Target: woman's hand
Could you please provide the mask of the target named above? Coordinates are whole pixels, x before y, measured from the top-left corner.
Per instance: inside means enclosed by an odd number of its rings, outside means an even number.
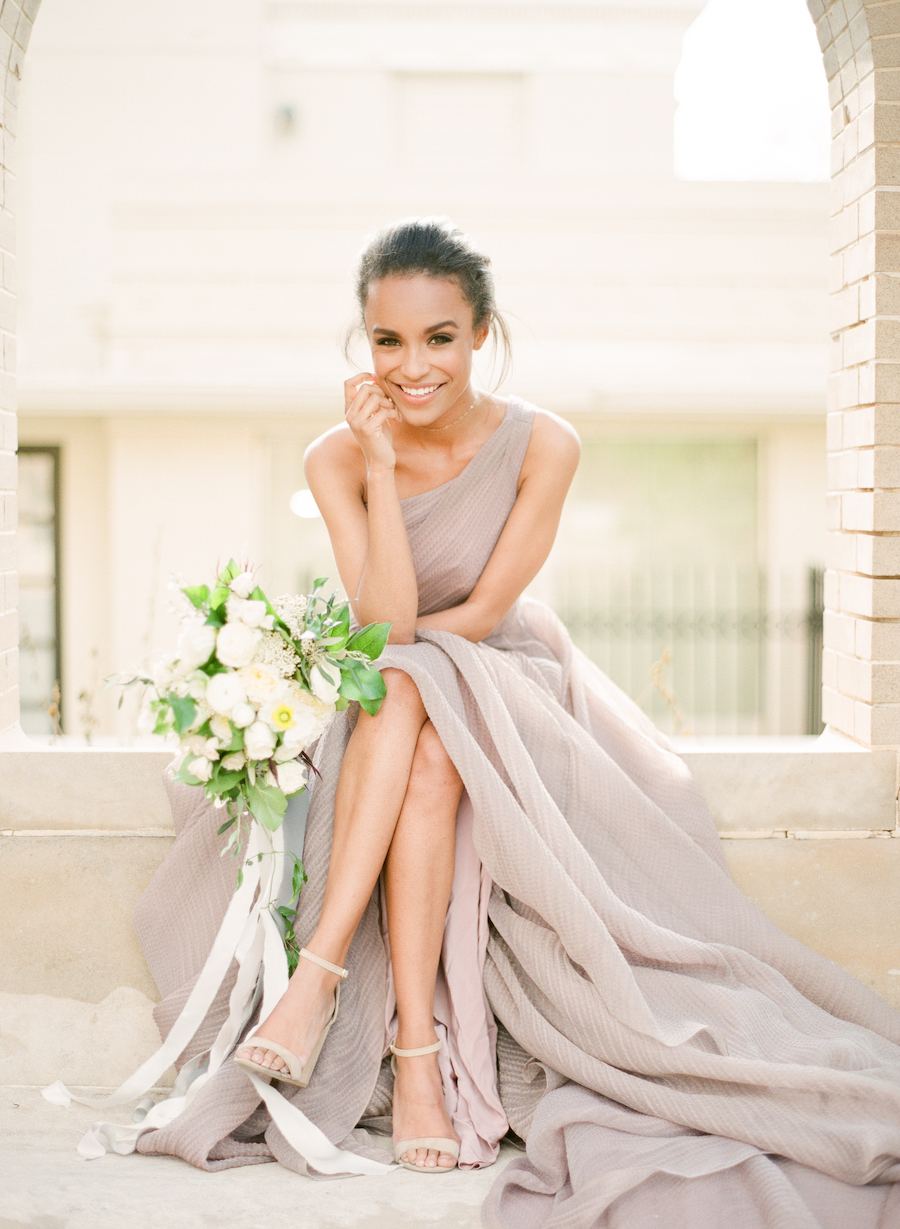
[[[371,373],[360,373],[345,382],[345,418],[364,455],[367,469],[393,470],[396,462],[390,426],[391,420],[402,421],[402,416],[392,402],[387,398]]]

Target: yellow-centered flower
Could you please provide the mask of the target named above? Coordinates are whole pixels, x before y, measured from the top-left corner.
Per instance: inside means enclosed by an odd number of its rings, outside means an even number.
[[[295,725],[294,710],[289,704],[283,703],[276,706],[273,710],[270,719],[271,725],[282,731],[292,728]]]

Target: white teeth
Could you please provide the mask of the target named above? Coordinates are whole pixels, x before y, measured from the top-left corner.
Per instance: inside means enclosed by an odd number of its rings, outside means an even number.
[[[432,386],[425,388],[410,388],[402,386],[401,387],[404,393],[409,396],[418,397],[429,395],[435,391],[440,386]]]

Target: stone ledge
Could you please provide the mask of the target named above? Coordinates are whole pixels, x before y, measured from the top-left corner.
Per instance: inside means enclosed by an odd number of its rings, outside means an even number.
[[[893,831],[897,826],[897,755],[894,751],[830,750],[824,740],[808,740],[817,749],[797,750],[792,741],[782,749],[765,750],[765,739],[751,740],[746,750],[734,750],[737,740],[727,740],[728,751],[717,749],[713,739],[703,747],[689,749],[685,739],[676,747],[702,790],[721,834],[759,830],[802,832],[806,835],[820,831]]]
[[[160,829],[172,832],[172,819],[162,780],[163,771],[174,755],[171,747],[158,750],[48,747],[24,750],[0,751],[0,830],[135,830]]]

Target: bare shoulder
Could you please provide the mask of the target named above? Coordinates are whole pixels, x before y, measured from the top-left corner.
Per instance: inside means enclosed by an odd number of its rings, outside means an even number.
[[[581,441],[575,429],[561,417],[546,410],[536,409],[528,448],[523,469],[529,470],[539,464],[544,469],[550,464],[570,481],[581,455]]]
[[[304,471],[308,480],[315,483],[316,479],[342,477],[354,483],[363,479],[365,468],[362,453],[347,423],[339,423],[315,439],[307,448],[304,455]]]

